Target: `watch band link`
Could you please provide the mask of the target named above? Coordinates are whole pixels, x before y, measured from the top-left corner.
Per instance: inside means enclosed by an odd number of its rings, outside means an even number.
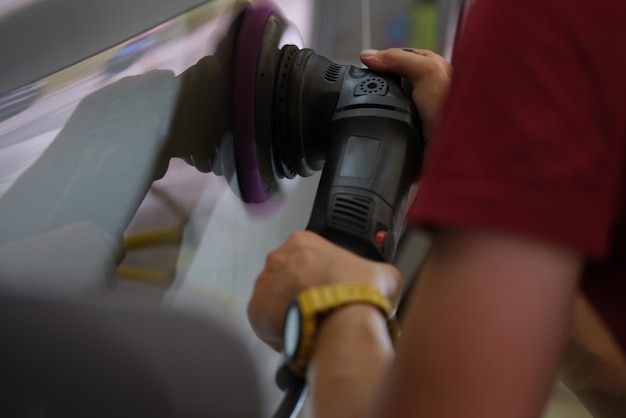
[[[369,285],[349,283],[336,284],[310,288],[300,293],[297,298],[302,320],[301,327],[300,342],[297,356],[290,365],[297,375],[304,376],[306,372],[306,368],[311,356],[318,330],[322,317],[341,307],[356,303],[362,303],[372,305],[379,309],[386,319],[388,330],[394,346],[400,334],[399,325],[393,313],[392,305],[386,297],[374,287]]]

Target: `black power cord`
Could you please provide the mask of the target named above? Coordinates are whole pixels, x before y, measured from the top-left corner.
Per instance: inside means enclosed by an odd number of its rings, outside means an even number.
[[[284,398],[272,418],[293,418],[297,415],[301,408],[308,392],[308,387],[305,379],[297,376],[293,373],[288,364],[284,363],[278,370],[276,376],[276,382],[279,388],[285,392]]]

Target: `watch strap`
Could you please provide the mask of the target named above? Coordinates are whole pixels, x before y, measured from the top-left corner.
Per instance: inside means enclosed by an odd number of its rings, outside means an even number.
[[[342,283],[310,288],[300,293],[297,298],[301,316],[301,321],[299,344],[296,357],[290,363],[292,370],[301,377],[305,376],[307,368],[317,336],[317,331],[324,316],[337,309],[351,304],[360,303],[372,305],[379,309],[386,319],[389,332],[394,346],[399,333],[399,325],[394,315],[392,306],[388,299],[378,289],[369,285],[350,283]]]
[[[300,293],[297,298],[303,314],[310,314],[314,313],[321,314],[326,313],[341,306],[354,303],[365,303],[373,305],[379,308],[387,318],[392,315],[392,308],[388,299],[380,292],[372,286],[360,284],[346,283],[316,287],[308,289]]]

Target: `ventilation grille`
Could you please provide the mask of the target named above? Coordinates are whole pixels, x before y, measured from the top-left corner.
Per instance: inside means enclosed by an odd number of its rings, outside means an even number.
[[[330,82],[334,83],[338,80],[340,72],[341,66],[332,64],[334,65],[329,65],[325,74],[325,79]]]
[[[359,232],[367,232],[373,206],[373,202],[369,199],[354,195],[344,194],[337,194],[334,199],[331,212],[330,223],[339,228]]]
[[[355,95],[386,95],[388,90],[388,85],[385,79],[378,77],[367,77],[356,85]]]

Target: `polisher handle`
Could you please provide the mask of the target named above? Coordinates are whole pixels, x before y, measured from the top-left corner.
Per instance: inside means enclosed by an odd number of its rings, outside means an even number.
[[[348,111],[333,121],[324,166],[307,229],[317,233],[329,240],[363,257],[378,261],[392,261],[399,240],[405,209],[409,199],[411,187],[421,168],[422,147],[411,119],[387,109],[360,109],[355,112]],[[297,415],[306,394],[306,380],[294,375],[285,363],[279,370],[277,377],[280,387],[287,392],[274,418],[293,417]]]
[[[373,260],[390,262],[394,257],[412,184],[416,179],[420,168],[421,148],[412,127],[390,110],[382,109],[359,109],[352,112],[348,111],[333,122],[324,166],[307,229],[315,232],[335,243],[359,255]]]

